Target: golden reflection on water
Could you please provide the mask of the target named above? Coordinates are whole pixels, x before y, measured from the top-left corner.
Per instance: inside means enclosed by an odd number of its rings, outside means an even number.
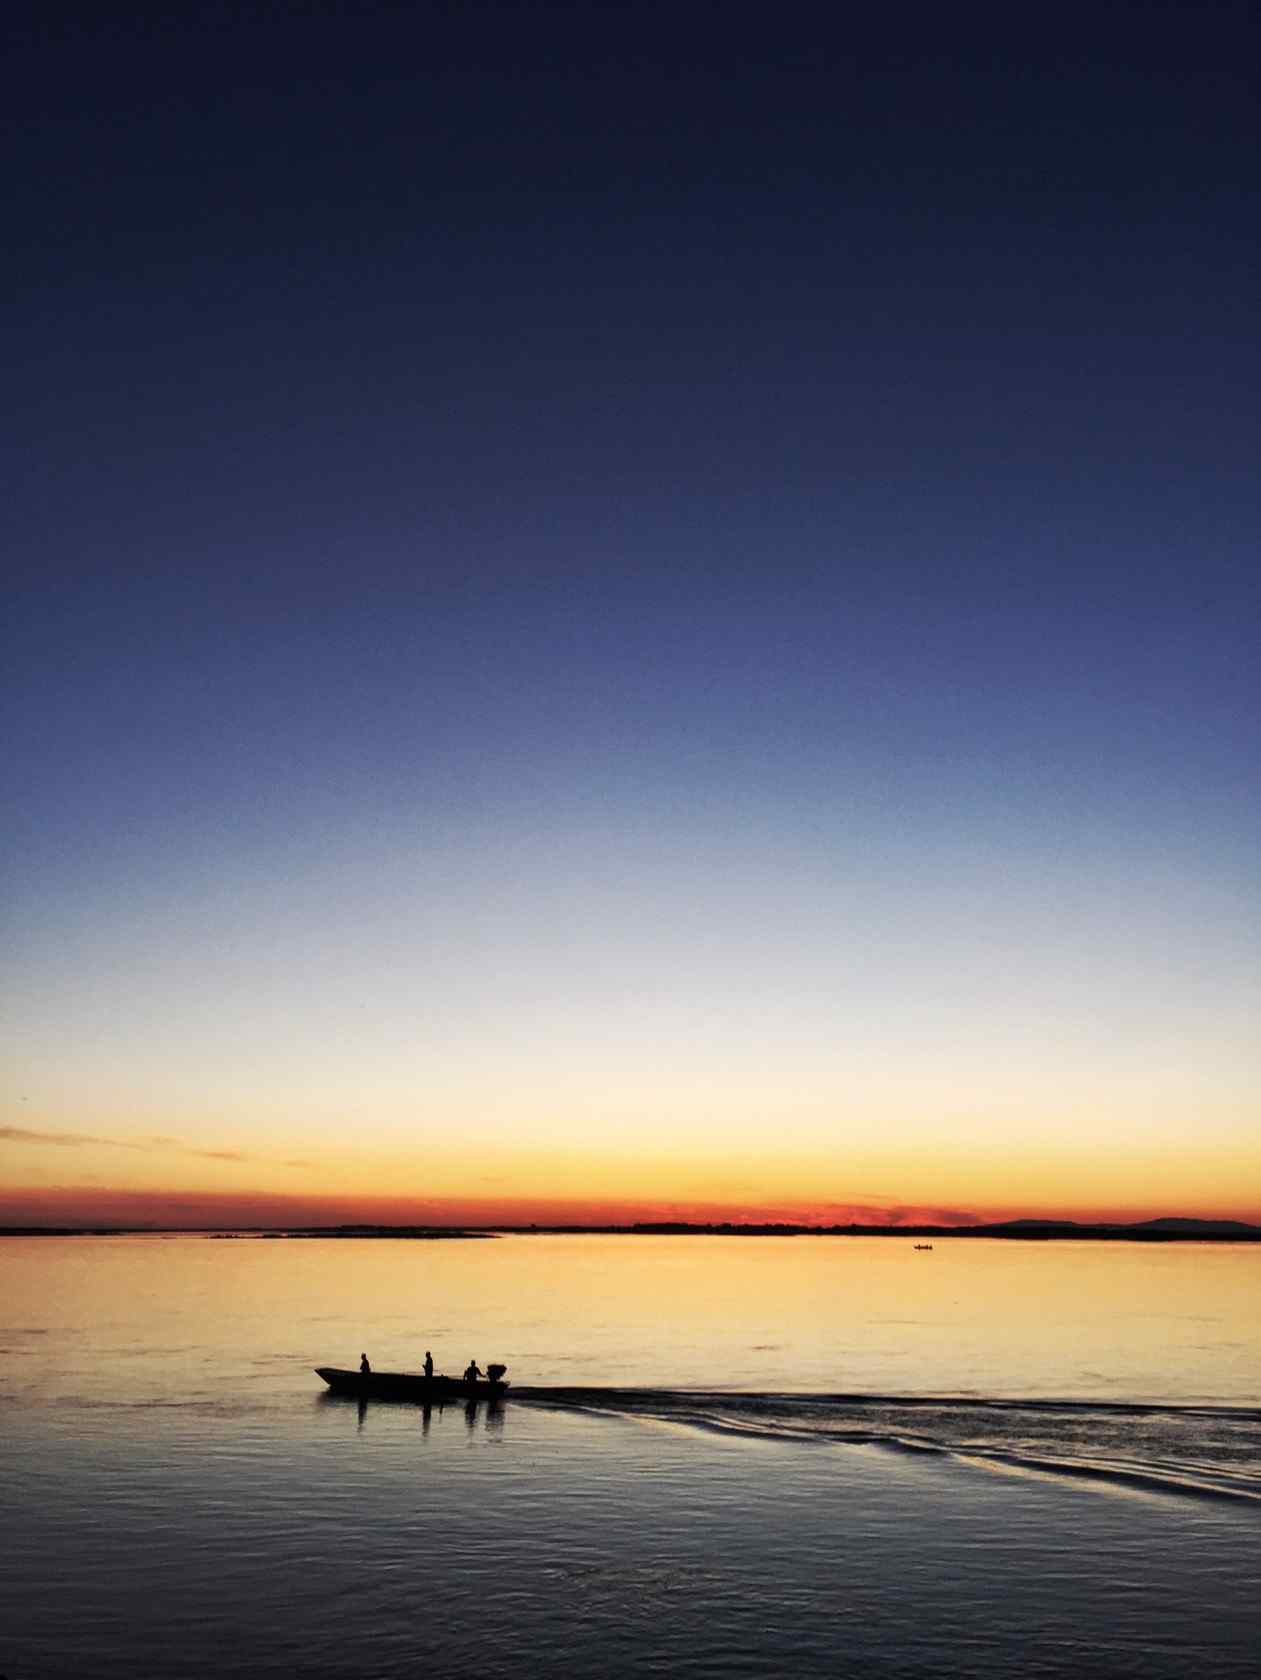
[[[149,1237],[10,1239],[0,1243],[0,1332],[6,1352],[6,1385],[88,1393],[125,1381],[148,1394],[187,1389],[227,1366],[261,1394],[316,1386],[312,1365],[355,1363],[364,1350],[378,1369],[418,1369],[429,1346],[440,1370],[459,1372],[470,1358],[504,1360],[517,1383],[923,1394],[938,1393],[1255,1402],[1261,1383],[1261,1245],[1053,1243],[936,1239],[931,1252],[916,1252],[912,1239],[539,1236],[462,1241]]]

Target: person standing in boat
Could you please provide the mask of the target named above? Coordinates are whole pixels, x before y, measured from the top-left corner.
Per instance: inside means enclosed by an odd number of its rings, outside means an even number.
[[[464,1380],[466,1383],[473,1384],[483,1375],[475,1360],[472,1360],[464,1373]]]
[[[371,1374],[371,1367],[366,1353],[361,1352],[361,1357],[359,1370],[361,1375],[366,1376]]]
[[[434,1366],[432,1354],[428,1349],[425,1354],[424,1365],[424,1376],[426,1381],[432,1381],[434,1373]]]

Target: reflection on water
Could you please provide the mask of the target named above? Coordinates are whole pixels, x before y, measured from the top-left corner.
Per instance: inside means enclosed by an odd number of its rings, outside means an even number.
[[[322,1364],[356,1365],[362,1347],[378,1369],[418,1370],[429,1346],[441,1370],[503,1359],[517,1383],[776,1392],[939,1394],[1255,1404],[1261,1392],[1261,1246],[938,1242],[932,1255],[916,1255],[909,1239],[518,1237],[476,1242],[209,1241],[197,1238],[5,1240],[0,1246],[1,1393],[27,1384],[38,1397],[121,1393],[147,1399],[219,1396],[228,1376],[239,1399],[288,1395],[296,1369]]]
[[[1257,1251],[954,1244],[903,1260],[899,1243],[542,1238],[469,1245],[106,1240],[0,1244],[0,1492],[16,1545],[0,1574],[0,1671],[14,1680],[300,1674],[321,1680],[505,1667],[573,1676],[667,1673],[707,1680],[734,1674],[1055,1676],[1252,1677],[1261,1629],[1254,1588],[1260,1574]],[[397,1405],[328,1394],[311,1367],[368,1353],[382,1367],[417,1369],[427,1345],[454,1367],[504,1358],[515,1386],[504,1404]]]
[[[449,1404],[412,1402],[375,1398],[357,1397],[351,1394],[326,1391],[315,1400],[316,1406],[355,1410],[361,1434],[373,1408],[390,1412],[402,1409],[419,1418],[422,1437],[428,1437],[436,1417],[440,1424],[447,1417],[462,1417],[466,1430],[471,1432],[480,1427],[490,1434],[496,1434],[503,1429],[505,1402],[499,1399],[483,1400],[453,1401]]]

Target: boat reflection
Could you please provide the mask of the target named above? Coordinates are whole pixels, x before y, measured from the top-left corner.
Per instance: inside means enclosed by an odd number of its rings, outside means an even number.
[[[467,1431],[475,1432],[480,1418],[483,1429],[490,1433],[502,1432],[505,1410],[502,1397],[486,1399],[469,1399],[462,1404],[447,1405],[426,1403],[412,1406],[419,1413],[422,1436],[428,1437],[436,1414],[440,1426],[446,1413],[461,1414]],[[406,1402],[327,1391],[315,1398],[314,1404],[320,1408],[355,1410],[358,1429],[361,1433],[371,1410],[378,1407],[396,1413]]]

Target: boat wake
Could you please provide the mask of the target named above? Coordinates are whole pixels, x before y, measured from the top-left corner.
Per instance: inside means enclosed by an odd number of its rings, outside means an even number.
[[[619,1415],[749,1438],[871,1446],[912,1453],[940,1454],[1006,1472],[1084,1480],[1121,1489],[1241,1502],[1261,1508],[1261,1410],[1245,1407],[845,1394],[747,1393],[584,1387],[518,1387],[512,1400],[554,1409]]]

